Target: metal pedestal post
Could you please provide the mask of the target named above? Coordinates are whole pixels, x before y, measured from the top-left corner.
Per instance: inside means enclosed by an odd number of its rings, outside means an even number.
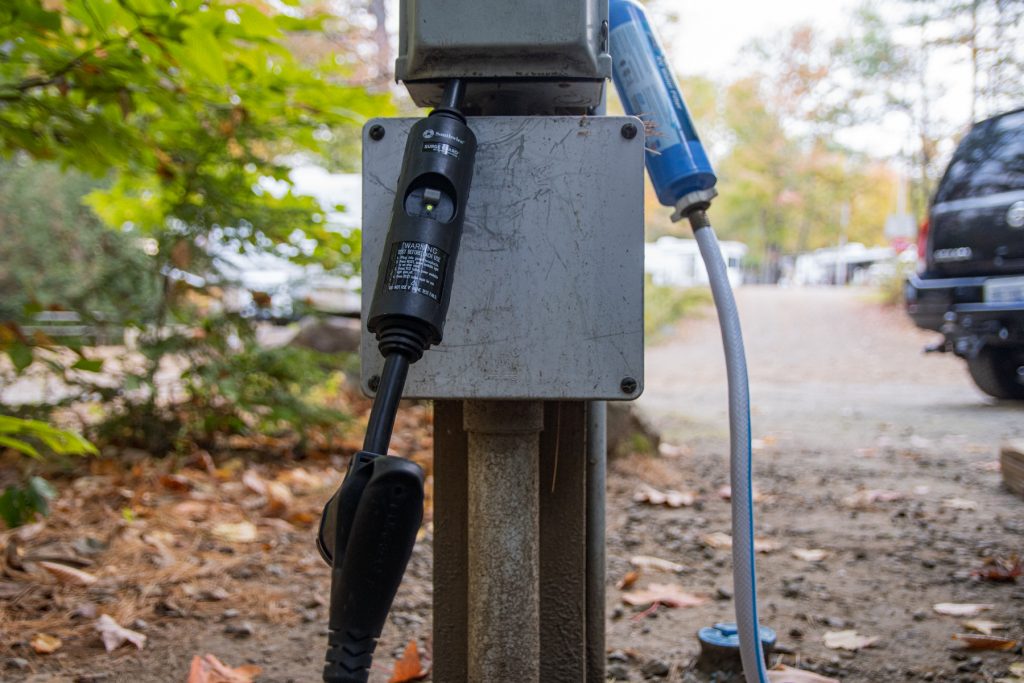
[[[543,402],[475,401],[464,404],[464,428],[468,435],[468,659],[468,680],[472,682],[509,681],[536,683],[540,682],[539,515],[538,485],[539,435],[543,427]]]
[[[604,428],[602,402],[554,401],[545,403],[436,401],[435,406],[434,523],[434,680],[440,683],[487,680],[496,683],[525,680],[549,683],[604,683]],[[543,404],[543,430],[539,436],[539,456],[524,465],[522,451],[503,442],[497,422],[508,418],[521,433],[505,435],[508,440],[537,443],[535,411]],[[539,574],[532,590],[522,587],[529,572],[505,578],[504,571],[524,564],[527,556],[539,559]],[[531,494],[512,494],[512,487],[522,487],[528,477],[522,468],[531,461],[536,478]],[[487,646],[476,634],[483,632],[498,641]],[[534,536],[508,542],[532,528]],[[481,671],[480,666],[501,667],[498,673]],[[507,666],[527,667],[526,673],[508,670]],[[480,660],[492,654],[496,661]],[[530,421],[523,420],[524,405]]]

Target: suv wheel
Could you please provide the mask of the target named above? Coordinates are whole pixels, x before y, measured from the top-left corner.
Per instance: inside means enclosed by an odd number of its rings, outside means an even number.
[[[998,399],[1024,400],[1024,348],[994,347],[985,346],[975,358],[967,361],[969,372],[976,385],[984,392]]]

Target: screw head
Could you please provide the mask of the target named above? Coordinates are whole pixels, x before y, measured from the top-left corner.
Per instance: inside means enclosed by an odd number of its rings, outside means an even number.
[[[385,135],[385,128],[379,124],[374,124],[369,130],[369,137],[373,140],[378,141],[382,139]]]
[[[620,390],[625,394],[631,395],[631,394],[635,393],[638,387],[638,383],[636,379],[631,377],[624,377],[620,383]]]
[[[636,137],[638,130],[635,124],[631,123],[627,123],[622,126],[620,133],[626,139],[630,140]]]
[[[368,386],[371,391],[376,392],[379,387],[381,379],[379,375],[374,375],[369,378],[368,382]]]

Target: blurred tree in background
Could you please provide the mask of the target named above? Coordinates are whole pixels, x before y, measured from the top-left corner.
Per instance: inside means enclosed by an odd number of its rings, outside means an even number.
[[[57,165],[24,159],[20,162],[0,161],[0,232],[5,236],[0,242],[0,293],[0,319],[25,321],[25,313],[55,305],[82,312],[88,322],[96,317],[116,325],[153,321],[159,290],[150,269],[149,258],[130,235],[118,230],[109,230],[82,201],[83,197],[103,185],[98,180],[75,170],[62,171]]]
[[[336,230],[314,199],[293,194],[288,172],[297,164],[321,162],[349,149],[364,117],[392,110],[390,95],[378,85],[352,84],[349,62],[332,50],[313,50],[297,58],[290,48],[307,36],[329,36],[324,28],[340,22],[316,2],[247,0],[11,0],[0,5],[0,156],[7,157],[3,182],[5,234],[17,232],[18,238],[5,246],[4,259],[21,264],[3,276],[6,324],[0,328],[0,345],[21,373],[40,363],[56,370],[69,359],[59,340],[23,330],[19,307],[75,310],[84,318],[111,309],[140,330],[141,363],[117,363],[123,374],[117,382],[91,382],[79,372],[74,379],[113,412],[119,437],[159,450],[178,443],[213,406],[235,418],[221,422],[237,429],[269,427],[266,417],[327,419],[321,411],[298,410],[318,364],[284,351],[279,364],[264,356],[256,369],[232,359],[232,353],[257,353],[252,326],[215,305],[224,283],[213,266],[219,252],[269,253],[296,263],[354,270],[358,261],[358,234]],[[174,357],[189,358],[188,368],[205,368],[183,379],[184,402],[161,400],[156,378]],[[98,371],[102,366],[89,350],[73,346],[75,370]],[[74,231],[74,238],[48,250],[41,227],[52,242]],[[258,390],[275,381],[287,392]],[[48,197],[32,210],[32,197]],[[237,372],[238,383],[224,381]],[[111,233],[99,232],[97,220]]]

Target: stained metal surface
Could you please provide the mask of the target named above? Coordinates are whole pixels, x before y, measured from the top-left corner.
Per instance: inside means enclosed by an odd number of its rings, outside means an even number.
[[[405,395],[411,398],[482,399],[635,399],[643,390],[643,125],[632,117],[481,117],[469,119],[479,143],[463,241],[458,258],[444,341],[411,367]],[[368,311],[409,126],[417,119],[373,119],[364,128],[363,169],[363,309]],[[383,363],[373,338],[364,329],[361,347],[362,386],[369,395],[369,379],[380,372]],[[624,124],[635,124],[641,133],[629,140],[620,133]],[[623,378],[636,378],[637,390],[625,395],[621,387]],[[374,124],[384,126],[385,136],[372,141],[367,132]]]

